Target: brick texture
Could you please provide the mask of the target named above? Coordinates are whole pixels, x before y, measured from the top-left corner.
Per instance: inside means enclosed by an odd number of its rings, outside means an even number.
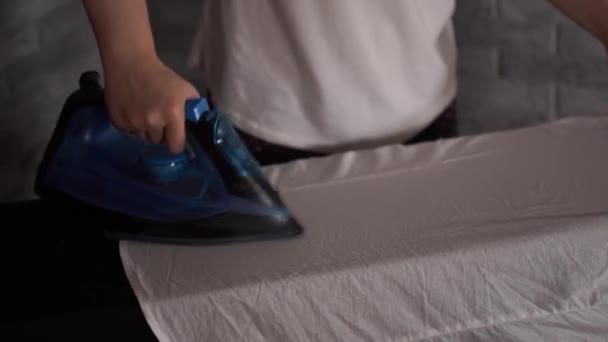
[[[0,68],[4,68],[9,64],[36,52],[38,48],[38,38],[35,28],[31,27],[24,27],[14,26],[12,27],[3,27],[3,29],[0,33],[0,42],[2,43],[2,47],[0,50]]]
[[[608,112],[608,59],[605,49],[595,39],[553,8],[546,0],[459,0],[454,18],[459,54],[458,70],[460,87],[457,103],[461,119],[462,133],[469,134],[526,126],[562,116]],[[31,186],[38,161],[49,137],[64,100],[77,86],[78,75],[85,69],[101,69],[94,38],[79,0],[30,0],[26,1],[0,1],[0,104],[5,112],[0,118],[0,145],[6,162],[0,163],[0,201],[32,197]],[[149,0],[150,16],[160,57],[182,75],[196,83],[199,77],[183,67],[194,32],[194,24],[200,13],[202,0]]]
[[[553,28],[549,26],[527,27],[519,27],[515,25],[510,25],[504,22],[495,20],[489,17],[473,18],[464,19],[457,17],[456,24],[457,41],[460,47],[475,46],[509,48],[513,48],[536,51],[552,51],[555,45]]]
[[[529,0],[494,0],[497,6],[496,17],[501,21],[517,27],[545,26],[549,23],[559,22],[564,20],[562,14],[553,8],[549,1]],[[482,1],[474,1],[478,2]]]
[[[498,72],[498,49],[494,47],[462,46],[461,46],[458,53],[458,57],[461,62],[458,65],[458,72],[460,76],[494,77]]]
[[[577,86],[561,85],[558,89],[557,104],[558,116],[582,115],[604,114],[608,112],[608,98],[606,89],[602,87],[583,87]]]
[[[22,23],[22,25],[36,25],[36,22],[40,17],[45,15],[56,8],[68,3],[77,3],[80,1],[74,0],[29,0],[27,1],[3,1],[0,5],[0,17],[2,20],[2,25],[6,25],[8,23]]]
[[[608,88],[608,57],[582,56],[563,56],[552,54],[536,54],[527,52],[515,51],[503,51],[499,58],[500,62],[500,66],[499,77],[511,81],[521,83],[545,83],[564,84]]]
[[[580,29],[573,22],[565,22],[557,26],[557,35],[558,39],[557,52],[559,56],[583,58],[593,57],[606,58],[607,52],[603,45],[591,35]]]
[[[546,119],[547,110],[552,107],[554,95],[554,88],[550,85],[530,85],[523,87],[511,82],[491,77],[471,75],[461,75],[459,82],[460,92],[457,102],[459,112],[464,113],[460,117],[460,130],[462,134],[475,134],[481,132],[493,131],[523,127],[542,122]]]
[[[58,42],[65,41],[65,37],[78,31],[81,31],[88,26],[87,16],[83,15],[83,10],[80,1],[71,1],[54,8],[40,17],[37,22],[37,26],[38,36],[40,40],[40,44],[43,48],[52,47]],[[87,29],[85,32],[89,33]]]
[[[458,98],[458,105],[462,118],[462,133],[470,134],[531,124],[578,113],[608,113],[608,55],[602,44],[552,6],[549,1],[511,0],[471,1],[458,1],[454,20],[457,38],[461,51],[459,62],[460,92]]]
[[[9,95],[8,81],[7,80],[5,76],[1,72],[0,74],[0,103],[5,103],[3,102],[8,101]]]

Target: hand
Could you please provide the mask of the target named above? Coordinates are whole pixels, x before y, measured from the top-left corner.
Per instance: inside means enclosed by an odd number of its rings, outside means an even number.
[[[193,86],[178,75],[155,56],[135,59],[131,62],[125,61],[109,65],[105,69],[105,86],[106,100],[112,121],[117,127],[154,143],[166,143],[171,153],[179,153],[183,151],[185,143],[185,101],[190,98],[198,98],[199,94]]]

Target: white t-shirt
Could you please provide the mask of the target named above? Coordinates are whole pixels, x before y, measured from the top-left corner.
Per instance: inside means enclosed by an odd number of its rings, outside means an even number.
[[[274,143],[296,148],[328,152],[402,142],[426,127],[455,97],[457,85],[455,74],[456,50],[451,20],[455,0],[206,0],[195,42],[192,58],[193,65],[199,68],[216,104],[231,117],[235,125],[250,134]]]

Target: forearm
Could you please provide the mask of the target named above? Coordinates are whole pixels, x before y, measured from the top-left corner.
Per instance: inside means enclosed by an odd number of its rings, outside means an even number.
[[[563,13],[592,34],[601,41],[604,45],[608,47],[608,0],[548,0]]]
[[[146,0],[82,0],[86,12],[97,41],[101,59],[104,66],[127,61],[138,58],[156,56],[153,37],[149,21]]]

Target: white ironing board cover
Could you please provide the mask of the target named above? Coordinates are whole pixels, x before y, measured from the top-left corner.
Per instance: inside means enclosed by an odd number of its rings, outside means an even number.
[[[607,341],[608,329],[608,117],[576,117],[526,128],[408,146],[393,146],[295,162],[264,169],[306,231],[300,238],[213,247],[189,247],[127,242],[121,242],[121,254],[126,272],[151,328],[160,341],[421,341]]]

